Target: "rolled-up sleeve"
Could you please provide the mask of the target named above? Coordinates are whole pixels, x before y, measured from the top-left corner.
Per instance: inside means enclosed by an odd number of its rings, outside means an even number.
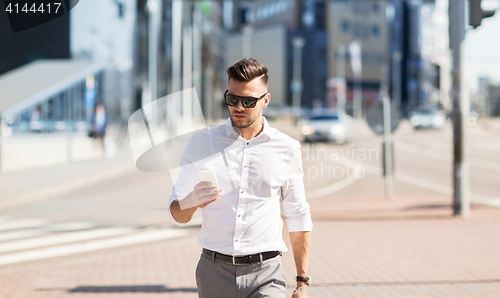
[[[172,194],[170,195],[167,209],[169,216],[170,220],[176,224],[182,226],[188,223],[180,223],[176,221],[172,215],[170,206],[175,199],[180,199],[184,198],[192,192],[196,184],[199,183],[198,172],[193,163],[196,159],[195,158],[197,150],[196,135],[190,142],[182,157],[181,164],[179,168],[170,169],[171,175],[173,171],[179,170],[179,175],[177,180],[174,184],[172,188]]]
[[[304,175],[302,168],[302,159],[301,155],[300,144],[298,141],[294,141],[292,148],[292,154],[289,174],[282,187],[282,210],[286,220],[288,229],[289,232],[302,231],[312,231],[313,224],[311,218],[310,207],[306,199],[303,179]]]

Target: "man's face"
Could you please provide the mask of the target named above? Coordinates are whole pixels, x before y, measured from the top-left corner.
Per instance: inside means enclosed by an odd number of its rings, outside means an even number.
[[[239,99],[237,106],[228,106],[232,125],[240,129],[250,127],[260,116],[261,118],[263,108],[267,107],[271,96],[268,93],[263,99],[258,100],[254,108],[245,108]],[[228,87],[228,94],[231,94],[239,96],[248,96],[258,98],[267,92],[267,88],[261,79],[259,77],[247,82],[241,82],[231,79],[229,80]]]

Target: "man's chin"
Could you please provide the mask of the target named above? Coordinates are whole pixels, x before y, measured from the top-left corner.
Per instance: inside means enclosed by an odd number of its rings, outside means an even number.
[[[245,117],[238,118],[233,116],[232,118],[231,116],[232,125],[238,128],[245,128],[249,126],[248,119]]]

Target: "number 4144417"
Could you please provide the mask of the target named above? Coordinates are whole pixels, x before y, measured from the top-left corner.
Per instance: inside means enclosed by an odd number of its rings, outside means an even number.
[[[27,13],[44,13],[44,12],[57,14],[58,11],[61,5],[61,3],[51,3],[43,4],[45,3],[40,4],[38,8],[37,9],[36,4],[33,4],[30,8],[26,2],[23,7],[19,10],[19,3],[12,5],[12,3],[8,3],[10,4],[6,7],[6,11],[10,13],[18,13],[22,12]],[[51,8],[52,4],[55,7]]]

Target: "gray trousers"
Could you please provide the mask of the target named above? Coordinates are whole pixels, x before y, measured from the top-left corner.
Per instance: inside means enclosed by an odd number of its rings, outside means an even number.
[[[285,282],[285,273],[281,261],[280,255],[264,261],[250,264],[235,265],[211,259],[202,253],[196,269],[196,280],[199,298],[253,298],[262,297],[283,298],[286,296]]]

